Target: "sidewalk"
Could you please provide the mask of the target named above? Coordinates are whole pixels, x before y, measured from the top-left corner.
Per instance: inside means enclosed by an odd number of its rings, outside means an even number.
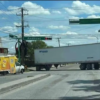
[[[41,75],[37,75],[33,77],[29,77],[17,80],[5,83],[0,85],[0,94],[2,94],[6,92],[8,92],[15,89],[29,84],[37,81],[45,78],[50,76],[50,74],[39,74]]]

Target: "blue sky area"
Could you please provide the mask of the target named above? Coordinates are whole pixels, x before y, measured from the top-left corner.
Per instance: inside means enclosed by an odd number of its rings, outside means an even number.
[[[8,47],[10,52],[14,52],[14,46],[17,40],[9,39],[9,34],[12,34],[20,36],[21,34],[21,28],[16,28],[16,25],[21,25],[21,18],[20,16],[16,16],[16,12],[17,14],[21,14],[21,12],[19,8],[23,7],[23,8],[27,9],[28,12],[24,11],[24,14],[27,13],[29,14],[24,16],[25,25],[29,24],[29,27],[25,28],[25,35],[29,36],[44,35],[51,35],[53,38],[53,40],[51,41],[45,41],[48,45],[57,46],[58,46],[58,43],[56,38],[59,37],[61,37],[60,42],[61,42],[61,46],[67,46],[68,42],[71,45],[81,44],[88,43],[93,43],[99,41],[100,33],[97,31],[100,29],[100,25],[98,24],[92,24],[82,25],[77,24],[73,25],[69,24],[69,19],[72,19],[77,20],[81,18],[100,18],[100,1],[82,1],[76,0],[78,1],[0,1],[0,36],[2,39],[2,46],[4,47]]]

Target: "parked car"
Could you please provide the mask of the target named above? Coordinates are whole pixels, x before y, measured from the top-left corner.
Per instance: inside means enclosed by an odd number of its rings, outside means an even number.
[[[18,62],[17,61],[15,65],[16,73],[14,74],[18,73],[22,73],[22,75],[25,70],[24,66],[22,65]]]

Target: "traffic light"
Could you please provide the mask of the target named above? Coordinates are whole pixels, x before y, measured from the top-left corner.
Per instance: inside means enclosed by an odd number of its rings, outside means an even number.
[[[50,37],[45,37],[45,40],[52,40],[52,38]]]
[[[27,42],[22,42],[20,46],[20,53],[22,53],[22,47],[23,45],[24,55],[25,57],[27,54]]]
[[[16,55],[18,55],[18,48],[16,48]]]

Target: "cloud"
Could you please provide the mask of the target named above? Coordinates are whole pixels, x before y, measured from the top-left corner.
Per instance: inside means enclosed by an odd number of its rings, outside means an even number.
[[[59,14],[61,14],[61,12],[56,10],[54,11],[52,11],[52,13]]]
[[[47,9],[45,9],[41,6],[36,4],[29,1],[25,2],[23,5],[22,3],[22,7],[26,8],[28,10],[28,14],[31,15],[36,15],[41,14],[50,15],[50,11]]]
[[[78,15],[78,11],[77,13],[75,10],[68,8],[64,8],[69,14],[74,15]]]
[[[80,18],[76,16],[73,16],[69,17],[69,19],[78,19]]]
[[[0,1],[3,5],[5,2],[6,1],[4,1]]]
[[[89,39],[98,39],[95,37],[86,37]]]
[[[23,3],[21,7],[27,8],[25,9],[27,9],[29,15],[40,15],[38,14],[50,15],[50,11],[47,9],[45,9],[41,6],[36,4],[29,1],[28,1],[24,3]],[[14,6],[10,6],[6,9],[8,9],[8,11],[0,10],[0,14],[9,14],[7,15],[11,14],[15,14],[19,12],[21,13],[20,9],[17,8],[21,8],[20,7]],[[24,12],[25,14],[25,11]]]
[[[40,30],[34,27],[31,27],[29,30],[29,32],[38,32]]]
[[[36,36],[40,35],[39,29],[35,28],[36,27],[32,27],[30,28],[28,33],[25,33],[25,36]],[[21,36],[20,34],[19,37]]]
[[[10,6],[6,9],[9,11],[1,10],[0,9],[0,14],[8,14],[6,15],[12,14],[16,14],[18,12],[18,8],[20,7],[14,6]]]
[[[65,30],[70,28],[71,27],[61,25],[59,26],[50,25],[48,28],[53,29],[58,29]]]
[[[100,29],[96,30],[95,31],[96,34],[100,34]]]
[[[6,11],[0,10],[0,14],[8,14],[6,15],[12,14],[16,14],[18,12],[13,10],[14,11]]]
[[[11,49],[14,49],[14,46],[12,46]]]
[[[17,26],[21,26],[21,23],[14,22],[14,25]]]
[[[8,41],[8,38],[5,38],[1,37],[2,41]]]
[[[67,33],[63,33],[64,36],[64,34],[67,35],[65,34],[70,35],[78,35],[78,33],[69,31],[65,32]]]
[[[91,6],[87,4],[80,1],[73,1],[72,6],[72,8],[64,8],[66,12],[67,12],[72,15],[86,14],[95,14],[100,13],[100,6],[95,5]]]
[[[6,19],[8,19],[4,17],[0,18],[4,20]]]
[[[9,5],[8,10],[18,10],[19,7],[15,6],[10,6]]]
[[[5,27],[0,27],[0,31],[4,31],[3,32],[7,33],[11,32],[9,33],[17,32],[17,28],[15,27],[7,26],[3,26]]]
[[[86,18],[100,18],[100,16],[96,15],[91,15]]]
[[[70,16],[69,19],[80,19],[84,17],[73,16]]]

